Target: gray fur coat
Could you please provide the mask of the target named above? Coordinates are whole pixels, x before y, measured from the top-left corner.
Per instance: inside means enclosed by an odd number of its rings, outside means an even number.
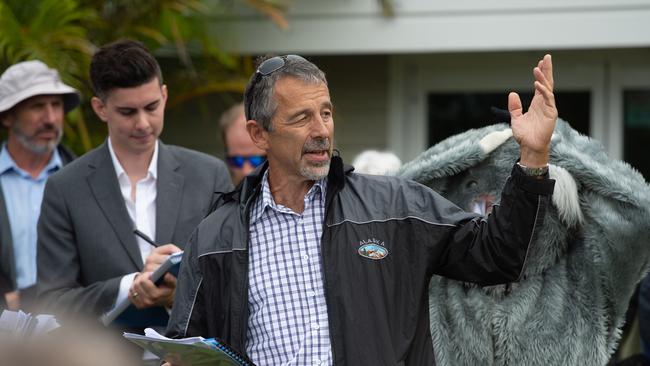
[[[542,229],[531,244],[522,280],[517,283],[483,288],[438,277],[432,279],[429,291],[431,330],[437,363],[442,366],[477,365],[606,365],[618,341],[625,311],[636,284],[642,278],[650,258],[650,189],[641,175],[626,163],[609,158],[599,143],[579,134],[563,121],[558,121],[552,141],[550,175],[556,182],[553,200]],[[501,188],[519,154],[519,149],[507,124],[499,124],[469,131],[452,137],[434,146],[403,167],[400,175],[430,186],[465,210],[484,209],[486,200],[498,202]]]

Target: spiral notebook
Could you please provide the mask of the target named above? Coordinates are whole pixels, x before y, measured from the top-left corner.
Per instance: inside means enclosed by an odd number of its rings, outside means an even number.
[[[162,359],[177,365],[202,365],[235,366],[256,366],[249,359],[219,340],[212,338],[195,337],[179,339],[171,339],[161,335],[151,328],[147,328],[144,335],[129,333],[124,333],[124,337],[143,348],[149,351]]]

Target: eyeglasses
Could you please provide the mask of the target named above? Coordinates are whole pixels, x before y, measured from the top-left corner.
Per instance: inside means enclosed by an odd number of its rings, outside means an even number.
[[[253,91],[256,84],[260,81],[262,77],[267,76],[285,67],[287,59],[302,61],[306,61],[303,57],[296,55],[284,55],[282,56],[276,56],[263,61],[256,70],[255,76],[247,88],[246,93],[248,98],[245,108],[246,119],[249,120],[254,119],[250,112],[252,101],[251,95],[248,94]]]
[[[253,168],[256,168],[262,164],[266,161],[266,156],[262,155],[243,156],[239,155],[230,155],[226,157],[226,161],[229,166],[237,168],[242,168],[247,160]]]

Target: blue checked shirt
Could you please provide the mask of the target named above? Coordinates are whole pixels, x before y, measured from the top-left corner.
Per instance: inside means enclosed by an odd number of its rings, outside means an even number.
[[[332,360],[327,309],[321,267],[320,244],[324,219],[326,188],[326,179],[316,182],[304,198],[304,212],[300,214],[274,202],[269,188],[268,171],[263,178],[262,193],[257,199],[251,211],[249,259],[249,313],[246,350],[251,359],[259,366],[274,365],[332,365]]]

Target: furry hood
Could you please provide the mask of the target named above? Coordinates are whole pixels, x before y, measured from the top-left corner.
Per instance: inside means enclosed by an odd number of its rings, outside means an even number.
[[[609,158],[600,143],[576,132],[564,120],[558,120],[552,139],[549,175],[556,183],[552,199],[553,206],[548,215],[562,227],[563,235],[576,235],[584,226],[584,205],[590,204],[579,200],[588,192],[619,203],[608,209],[627,210],[634,206],[641,214],[630,224],[648,228],[650,217],[650,188],[640,173],[626,163]],[[469,211],[475,210],[477,198],[490,197],[495,205],[499,202],[501,189],[513,165],[519,157],[519,149],[508,124],[496,124],[453,136],[437,144],[407,164],[400,170],[399,175],[431,187],[462,208]],[[556,248],[546,248],[544,253],[532,252],[526,273],[543,271],[568,249],[558,241]],[[552,225],[547,225],[546,229],[555,231]]]

